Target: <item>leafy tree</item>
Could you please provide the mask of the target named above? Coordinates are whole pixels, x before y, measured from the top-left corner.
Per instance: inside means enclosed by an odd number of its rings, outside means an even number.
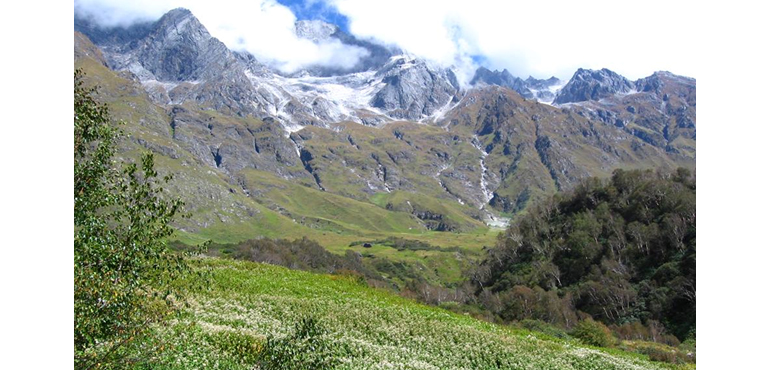
[[[130,361],[128,353],[134,354],[150,324],[160,322],[175,311],[174,301],[178,298],[170,283],[190,268],[181,256],[170,251],[163,240],[174,232],[168,224],[182,213],[182,202],[177,199],[166,200],[162,185],[170,180],[170,175],[159,180],[151,153],[143,154],[139,164],[129,163],[119,166],[112,160],[117,141],[123,134],[112,124],[107,107],[94,99],[95,88],[85,88],[83,80],[84,74],[79,70],[74,73],[74,346],[75,368],[118,368]]]

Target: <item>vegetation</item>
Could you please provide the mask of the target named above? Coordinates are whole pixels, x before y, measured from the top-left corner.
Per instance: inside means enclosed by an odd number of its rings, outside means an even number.
[[[627,350],[648,355],[655,359],[673,362],[693,362],[694,300],[688,309],[683,301],[691,291],[682,290],[694,286],[694,180],[689,171],[680,168],[672,175],[642,171],[616,171],[609,181],[591,179],[575,190],[544,202],[498,237],[498,248],[489,251],[487,259],[472,271],[470,280],[445,280],[422,265],[433,260],[415,253],[459,254],[463,249],[456,247],[441,248],[424,241],[394,237],[350,242],[343,255],[329,252],[318,243],[305,238],[293,240],[260,238],[233,245],[213,245],[211,254],[279,265],[295,269],[348,276],[370,286],[390,289],[405,297],[490,321],[518,322],[521,327],[562,339],[576,338],[589,345],[607,347],[619,345]],[[659,321],[672,311],[687,308],[686,321]],[[671,221],[686,217],[686,222],[672,245]],[[682,356],[678,339],[691,337],[691,344]],[[395,259],[387,256],[413,253],[412,259]],[[644,228],[657,231],[651,239],[640,232]],[[672,331],[684,327],[692,328],[691,335]],[[621,303],[630,306],[624,311],[615,311]],[[658,302],[658,292],[669,298]],[[645,240],[646,245],[637,245],[636,240]],[[618,301],[626,297],[637,301]]]
[[[147,348],[142,340],[148,324],[160,322],[174,312],[177,298],[169,283],[189,269],[182,258],[166,249],[163,240],[174,232],[168,223],[180,214],[182,205],[180,200],[164,199],[161,185],[169,181],[169,177],[158,179],[151,153],[142,156],[140,164],[132,163],[116,166],[112,159],[120,133],[110,122],[108,108],[93,99],[93,89],[85,88],[80,70],[74,73],[74,342],[75,346],[74,359],[76,368],[118,368],[134,360],[131,356],[151,354],[154,348]]]
[[[603,347],[608,347],[614,345],[614,337],[607,326],[591,319],[586,319],[578,322],[572,331],[571,335],[581,340],[585,343],[589,345]]]
[[[208,248],[208,253],[213,256],[231,257],[242,260],[267,263],[305,271],[351,276],[356,277],[367,285],[399,292],[408,297],[418,299],[425,303],[438,304],[448,300],[463,302],[472,289],[466,285],[446,282],[440,279],[421,263],[416,261],[398,261],[368,253],[362,248],[348,248],[343,256],[329,252],[315,241],[305,238],[292,240],[259,238],[232,245],[211,244]],[[404,239],[387,239],[382,242],[410,246],[434,248],[423,242],[411,242]],[[175,243],[175,247],[183,249],[184,245]],[[361,246],[362,242],[354,242],[352,246]],[[448,299],[448,297],[461,297],[457,298]]]
[[[406,250],[417,251],[421,250],[426,251],[444,251],[457,252],[461,249],[457,247],[440,248],[423,241],[407,239],[393,236],[382,240],[366,241],[356,241],[349,244],[350,247],[368,244],[371,245],[376,244],[394,248],[398,251],[404,251]]]
[[[598,325],[588,320],[577,324],[582,319],[592,318],[610,326],[619,338],[634,340],[649,340],[677,345],[678,339],[693,335],[696,320],[695,273],[695,218],[695,179],[690,171],[680,167],[673,175],[646,171],[615,171],[610,180],[589,179],[570,192],[555,197],[535,207],[499,237],[497,247],[490,251],[484,262],[473,273],[472,278],[479,290],[479,299],[483,306],[505,321],[529,319],[537,319],[566,328],[576,327],[574,335],[585,338],[586,342],[601,345],[606,342],[594,336]]]
[[[369,288],[352,277],[316,274],[263,264],[214,258],[196,259],[200,267],[210,269],[210,289],[193,294],[191,304],[171,327],[156,327],[157,336],[169,344],[162,356],[148,360],[144,365],[146,369],[251,369],[258,365],[262,369],[332,368],[339,369],[665,369],[683,369],[683,366],[650,361],[647,355],[626,353],[615,349],[604,350],[587,347],[576,341],[566,341],[531,332],[493,324],[431,306],[426,306],[381,290]]]
[[[78,368],[130,367],[152,369],[220,368],[225,369],[278,368],[678,368],[674,365],[650,363],[648,359],[677,363],[694,361],[695,295],[695,184],[691,172],[681,169],[672,175],[617,170],[610,181],[588,180],[574,191],[526,209],[527,205],[571,183],[575,177],[553,176],[555,160],[543,160],[552,141],[541,136],[532,146],[520,139],[538,137],[537,125],[519,113],[515,121],[497,120],[498,130],[469,141],[475,131],[468,124],[494,120],[483,112],[450,131],[426,125],[394,123],[378,129],[348,123],[340,133],[307,126],[302,139],[325,191],[317,190],[312,178],[285,179],[267,169],[244,168],[230,175],[216,166],[203,165],[196,147],[176,137],[188,128],[177,128],[163,107],[153,105],[141,87],[98,64],[88,64],[99,82],[107,87],[118,117],[141,123],[127,126],[133,140],[120,141],[105,106],[96,103],[75,74],[75,363]],[[167,250],[163,244],[172,231],[167,225],[181,214],[181,203],[162,195],[168,180],[153,170],[157,166],[183,179],[170,185],[171,193],[185,195],[198,217],[174,223],[186,231],[177,236],[188,243],[211,238],[223,244],[213,245],[210,253],[333,275],[317,275],[248,262],[210,258],[197,261],[199,268],[213,268],[210,290],[192,293],[189,307],[179,307],[180,292],[199,283],[183,276],[190,262]],[[479,221],[479,213],[441,190],[465,200],[461,180],[450,168],[463,169],[475,185],[482,179],[475,145],[492,152],[485,164],[504,176],[492,207],[525,215],[499,237],[497,247],[469,274],[463,273],[484,256],[481,249],[495,238]],[[262,146],[272,139],[261,130],[271,126],[255,118],[234,118],[187,104],[183,106],[203,124],[199,138],[232,130],[250,131]],[[354,168],[380,172],[385,182],[411,183],[404,190],[369,193],[352,181]],[[601,149],[594,148],[571,159],[584,172],[605,175]],[[117,145],[126,157],[137,157],[144,147],[156,153],[143,155],[137,164],[116,165],[111,161]],[[581,126],[567,111],[566,134],[549,133],[554,140],[580,135]],[[453,311],[424,306],[368,286],[394,288],[402,295]],[[518,325],[536,333],[474,320],[471,316]],[[619,348],[606,350],[583,347],[582,343]],[[447,166],[432,178],[436,164]],[[390,131],[385,140],[377,137],[379,131]],[[636,157],[625,163],[644,166]]]
[[[339,362],[336,353],[340,348],[328,334],[327,329],[312,316],[299,319],[295,326],[294,331],[285,337],[269,336],[257,356],[259,366],[263,369],[284,370],[300,370],[304,369],[325,370],[335,368]]]

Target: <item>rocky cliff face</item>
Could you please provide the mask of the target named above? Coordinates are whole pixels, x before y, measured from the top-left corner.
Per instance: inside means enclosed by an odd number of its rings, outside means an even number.
[[[151,32],[141,39],[122,48],[122,54],[113,53],[112,64],[115,69],[127,69],[134,73],[142,80],[173,81],[195,81],[212,79],[220,76],[223,71],[236,67],[238,61],[222,42],[212,37],[201,23],[186,9],[175,9],[164,15],[154,26]]]
[[[187,9],[175,9],[164,16],[150,27],[148,32],[134,30],[126,31],[131,35],[122,37],[117,31],[94,33],[103,41],[110,68],[132,72],[145,86],[156,103],[180,104],[189,101],[217,110],[242,116],[251,115],[261,118],[272,117],[290,131],[309,125],[318,125],[324,127],[336,122],[349,120],[365,124],[377,125],[395,119],[419,119],[429,116],[452,101],[460,89],[453,71],[431,66],[423,61],[403,56],[391,57],[393,51],[382,46],[359,40],[342,32],[335,26],[319,21],[301,21],[296,24],[296,34],[315,42],[335,41],[366,49],[368,53],[352,71],[345,71],[322,67],[314,67],[287,76],[266,66],[247,53],[234,53],[228,50],[223,43],[211,36],[205,28]],[[93,27],[79,27],[83,31],[92,33]],[[126,44],[119,44],[122,39],[131,41]]]
[[[639,139],[639,144],[660,148],[669,154],[691,159],[695,158],[696,146],[696,81],[692,78],[678,76],[668,72],[657,72],[649,77],[637,80],[633,85],[635,88],[627,93],[619,93],[605,96],[598,100],[590,100],[568,105],[567,108],[584,117],[620,128]]]
[[[434,114],[437,110],[446,108],[449,103],[459,100],[460,87],[455,74],[449,69],[444,69],[428,65],[425,61],[403,56],[391,59],[375,76],[381,78],[384,85],[375,95],[371,101],[371,105],[384,111],[391,117],[413,120],[419,120]]]

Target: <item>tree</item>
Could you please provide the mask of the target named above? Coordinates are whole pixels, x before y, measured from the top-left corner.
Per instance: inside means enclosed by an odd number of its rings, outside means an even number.
[[[168,250],[164,240],[174,232],[169,223],[181,214],[183,203],[178,199],[167,200],[162,185],[171,180],[170,175],[159,180],[151,153],[142,154],[140,164],[132,163],[117,164],[112,159],[117,141],[122,135],[118,128],[112,124],[107,107],[94,99],[95,88],[85,88],[81,71],[74,72],[74,318],[75,367],[84,369],[101,368],[118,368],[128,360],[127,355],[146,333],[150,324],[160,322],[175,311],[174,301],[179,297],[170,283],[190,269],[182,256]]]

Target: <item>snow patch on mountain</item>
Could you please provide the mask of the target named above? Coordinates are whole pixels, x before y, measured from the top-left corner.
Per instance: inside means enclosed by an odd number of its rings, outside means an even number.
[[[305,74],[298,77],[287,77],[276,74],[262,75],[257,75],[249,71],[245,72],[261,98],[258,104],[267,114],[287,120],[291,120],[295,118],[294,110],[299,110],[326,123],[349,121],[364,124],[364,120],[360,117],[361,113],[378,116],[385,121],[393,120],[381,110],[372,106],[370,102],[373,97],[385,84],[382,77],[376,76],[376,71],[360,72],[340,76],[320,77]]]
[[[553,102],[561,90],[569,81],[560,81],[560,83],[553,85],[547,87],[547,89],[541,90],[530,88],[530,90],[534,95],[537,101],[544,104],[553,106]]]

